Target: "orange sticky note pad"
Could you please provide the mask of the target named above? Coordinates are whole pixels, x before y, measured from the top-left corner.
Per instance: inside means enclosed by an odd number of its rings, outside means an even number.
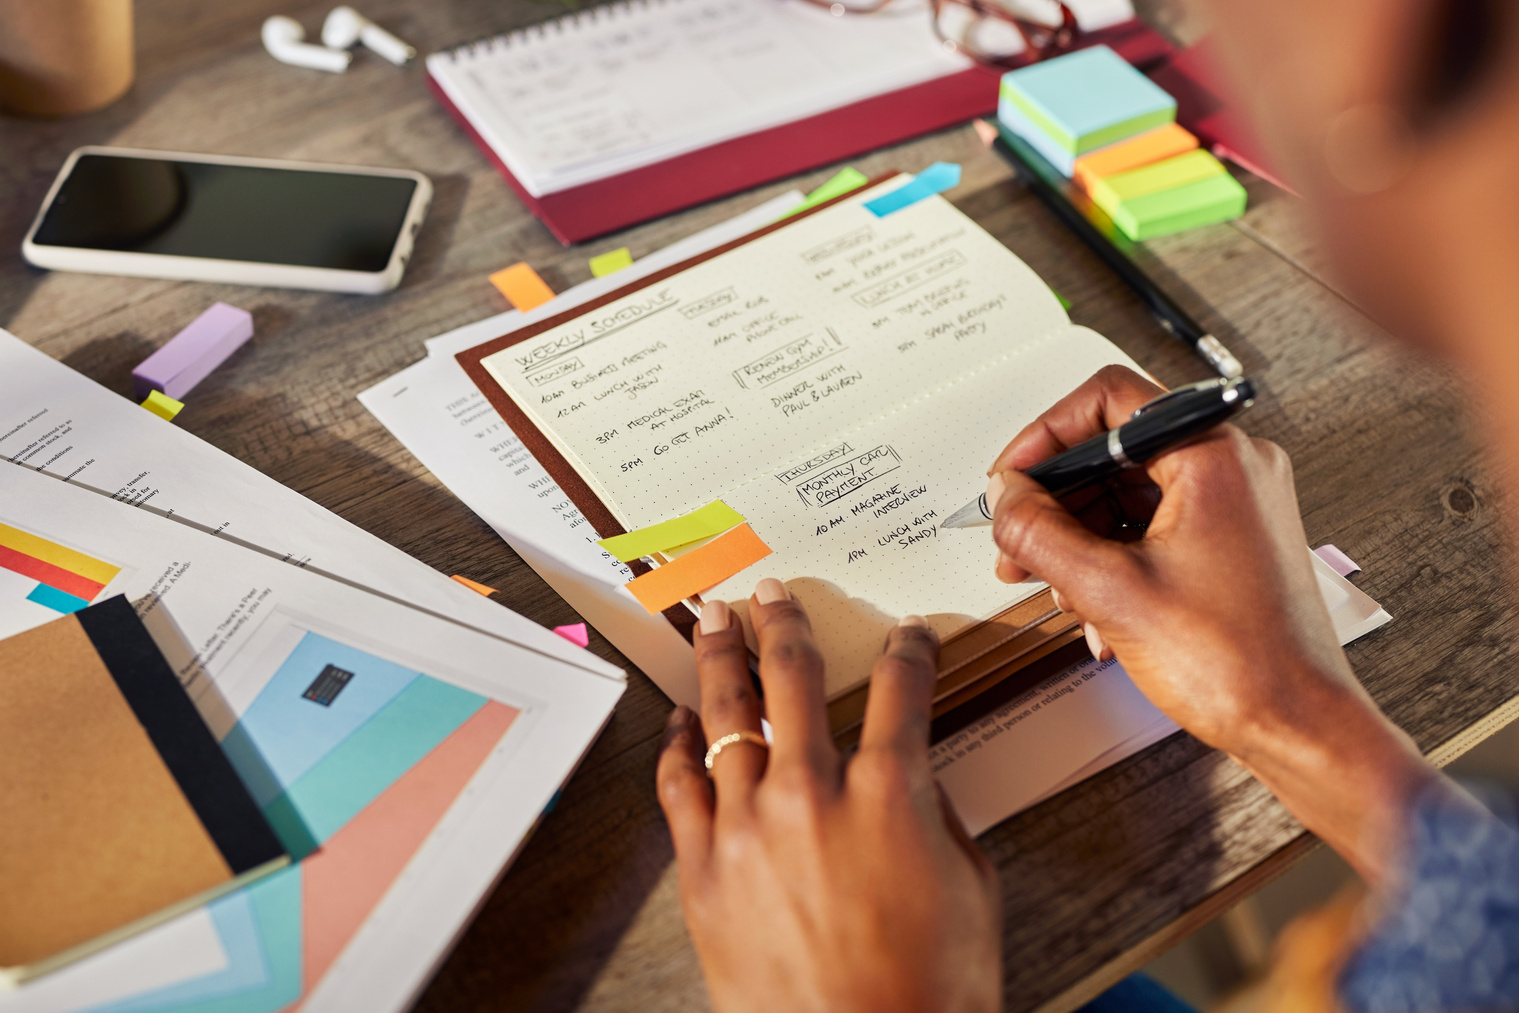
[[[487,597],[496,593],[497,590],[481,583],[472,580],[461,575],[452,575],[451,579],[476,592]]]
[[[1125,141],[1105,147],[1075,160],[1074,179],[1078,186],[1089,193],[1096,180],[1184,153],[1198,147],[1198,141],[1190,132],[1173,122],[1143,133]]]
[[[489,280],[518,311],[526,312],[554,298],[554,293],[527,262],[519,262],[489,276]]]
[[[676,558],[628,583],[627,588],[650,614],[656,614],[681,601],[716,585],[770,554],[770,550],[747,523],[730,530],[697,549]]]

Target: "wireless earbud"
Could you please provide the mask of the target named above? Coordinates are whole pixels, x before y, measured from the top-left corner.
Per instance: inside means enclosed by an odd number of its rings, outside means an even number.
[[[360,43],[397,66],[403,65],[415,56],[415,49],[358,13],[354,8],[345,5],[334,8],[326,18],[322,31],[322,40],[326,46],[347,50],[356,43]]]
[[[283,63],[336,73],[344,73],[352,60],[351,54],[347,51],[306,43],[304,28],[292,18],[277,15],[269,17],[262,25],[261,35],[264,46],[271,56]]]

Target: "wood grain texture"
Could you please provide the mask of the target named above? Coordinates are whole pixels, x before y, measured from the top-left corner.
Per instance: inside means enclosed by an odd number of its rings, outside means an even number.
[[[421,357],[423,339],[507,308],[485,276],[525,259],[557,290],[589,278],[588,257],[625,245],[638,257],[793,186],[806,190],[830,176],[835,166],[565,250],[533,219],[426,93],[420,65],[400,70],[364,54],[344,77],[277,65],[259,47],[258,24],[271,12],[295,15],[314,32],[330,4],[263,0],[138,0],[139,82],[122,102],[100,113],[61,123],[0,121],[0,324],[124,395],[132,367],[217,298],[254,312],[256,338],[193,392],[179,424],[436,567],[502,589],[497,599],[545,626],[576,621],[567,605],[391,438],[355,401],[357,392]],[[1264,392],[1245,425],[1291,451],[1310,542],[1334,541],[1365,567],[1359,581],[1397,620],[1349,649],[1354,666],[1377,699],[1427,750],[1513,711],[1514,611],[1502,578],[1498,491],[1477,450],[1464,395],[1450,376],[1392,350],[1331,284],[1295,201],[1254,180],[1246,219],[1152,242],[1143,256],[1173,293],[1241,357]],[[1296,822],[1232,761],[1179,734],[991,830],[981,840],[1002,871],[1007,910],[1006,989],[1009,1010],[1065,1009],[1263,882],[1312,845]],[[405,282],[394,294],[367,297],[34,272],[15,253],[51,178],[70,148],[89,142],[416,168],[432,176],[438,193]],[[670,845],[653,793],[655,754],[669,702],[636,671],[611,724],[420,1002],[424,1011],[701,1009],[707,1002],[678,908]],[[1176,341],[961,128],[853,160],[868,175],[948,160],[965,165],[954,199],[1074,303],[1073,318],[1107,335],[1169,385],[1206,377],[1205,366]],[[425,52],[547,18],[564,8],[532,0],[367,0],[364,12]],[[594,633],[591,649],[621,665],[627,662]]]

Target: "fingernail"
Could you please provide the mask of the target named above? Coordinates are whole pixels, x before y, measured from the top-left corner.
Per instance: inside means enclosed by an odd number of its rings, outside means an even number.
[[[998,580],[1004,583],[1017,583],[1006,575],[1007,568],[1013,566],[1013,561],[1005,555],[999,552],[993,569]]]
[[[725,601],[719,600],[704,602],[700,618],[700,631],[704,636],[726,631],[730,624],[730,611]]]
[[[1063,612],[1069,612],[1073,611],[1068,601],[1062,593],[1057,590],[1052,588],[1052,593],[1055,605]]]
[[[756,586],[755,595],[760,604],[765,605],[789,599],[789,595],[783,583],[775,578],[766,578],[759,581]]]
[[[1085,623],[1083,629],[1089,648],[1094,658],[1104,660],[1103,655],[1108,649],[1103,638],[1092,623]]]
[[[1006,480],[1002,472],[996,472],[990,477],[986,491],[987,507],[995,514],[997,505],[1006,489]]]
[[[901,617],[896,625],[901,626],[911,626],[925,628],[930,628],[930,624],[924,617],[919,615],[909,614]]]

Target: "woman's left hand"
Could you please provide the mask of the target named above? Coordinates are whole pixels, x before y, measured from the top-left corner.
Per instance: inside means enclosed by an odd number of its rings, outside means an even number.
[[[758,639],[765,711],[774,731],[771,748],[741,739],[719,751],[709,778],[703,759],[710,744],[733,732],[760,732],[761,700],[753,687],[741,625],[722,601],[707,604],[694,640],[702,693],[702,717],[681,706],[670,719],[658,768],[658,790],[675,846],[684,913],[716,1010],[988,1011],[1001,1008],[1000,889],[995,871],[975,846],[932,779],[928,758],[930,709],[938,645],[925,621],[911,616],[893,629],[874,668],[858,752],[845,761],[831,740],[825,711],[823,665],[805,612],[778,581],[766,579],[757,588],[750,610]]]

